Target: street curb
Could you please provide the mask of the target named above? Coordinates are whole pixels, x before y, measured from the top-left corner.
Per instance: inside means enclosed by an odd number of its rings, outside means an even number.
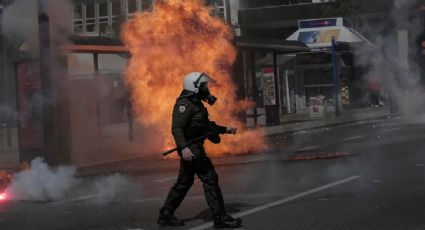
[[[97,172],[91,172],[81,173],[81,171],[89,171],[98,167],[101,168],[116,163],[122,163],[126,161],[134,161],[145,160],[154,162],[163,160],[156,154],[151,154],[149,155],[141,156],[129,157],[122,159],[112,160],[93,164],[89,165],[89,164],[81,166],[77,166],[77,172],[80,171],[79,176],[88,176],[100,174],[107,172],[109,172],[105,170],[92,170]],[[359,122],[370,123],[374,121],[381,121],[387,119],[393,119],[398,117],[398,114],[389,114],[376,117],[364,119],[360,119],[348,121],[338,122],[329,124],[325,124],[312,127],[302,128],[291,130],[286,131],[274,134],[265,134],[265,137],[272,137],[282,135],[294,134],[294,133],[306,131],[316,130],[328,127],[336,127],[344,125],[353,124]],[[148,170],[155,170],[152,168],[147,168],[142,170],[138,170],[130,169],[125,168],[125,169],[120,170],[125,173],[130,172]],[[171,170],[174,167],[170,167]],[[112,172],[115,170],[109,170]]]
[[[299,128],[294,129],[277,133],[271,133],[269,134],[266,132],[265,136],[268,137],[295,133],[299,132],[315,130],[330,127],[336,127],[344,125],[353,124],[360,122],[370,123],[374,121],[378,121],[388,119],[393,119],[398,117],[400,115],[394,114],[387,114],[389,115],[385,115],[377,117],[364,119],[355,120],[338,122],[334,123],[319,125],[313,127]]]

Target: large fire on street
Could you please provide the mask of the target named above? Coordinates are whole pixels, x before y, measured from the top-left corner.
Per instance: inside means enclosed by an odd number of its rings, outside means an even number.
[[[219,83],[211,86],[211,92],[220,98],[215,105],[209,108],[211,119],[220,124],[239,128],[237,136],[223,136],[221,145],[214,145],[207,143],[206,147],[210,156],[219,156],[225,154],[238,154],[262,151],[265,147],[262,129],[250,130],[238,119],[237,115],[254,105],[249,101],[236,99],[236,93],[237,87],[231,78],[232,66],[236,58],[236,50],[232,43],[232,30],[222,19],[210,15],[211,8],[204,6],[202,0],[191,0],[187,1],[175,0],[167,1],[157,1],[155,8],[152,12],[137,14],[123,25],[121,36],[132,57],[129,63],[126,73],[126,82],[132,93],[132,98],[134,113],[142,124],[153,127],[160,132],[164,141],[162,146],[158,146],[164,150],[175,145],[170,133],[172,109],[176,99],[182,90],[182,81],[185,75],[193,71],[204,72],[213,77]]]

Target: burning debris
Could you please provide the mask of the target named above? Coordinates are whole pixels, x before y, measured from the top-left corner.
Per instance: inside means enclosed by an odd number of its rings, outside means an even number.
[[[175,145],[170,133],[171,121],[170,117],[175,100],[181,92],[181,83],[184,76],[190,72],[197,71],[204,72],[213,77],[218,84],[210,85],[212,93],[219,91],[222,96],[213,107],[209,108],[211,117],[219,123],[238,128],[239,134],[235,137],[223,137],[221,145],[206,144],[207,151],[212,156],[218,156],[224,153],[235,154],[260,151],[265,148],[262,130],[248,130],[236,115],[252,106],[250,101],[237,101],[236,96],[237,85],[232,81],[231,69],[236,57],[236,51],[232,43],[232,29],[220,19],[210,15],[210,8],[203,5],[203,1],[199,0],[182,1],[178,0],[170,0],[168,1],[157,1],[154,12],[138,14],[124,24],[121,36],[125,44],[132,54],[126,73],[126,82],[132,92],[132,101],[134,105],[134,111],[140,122],[159,131],[165,140],[161,149],[165,150]]]
[[[295,161],[310,160],[323,159],[336,158],[348,156],[353,156],[355,155],[347,152],[335,151],[337,152],[313,152],[297,153],[293,155],[286,158],[284,159],[287,161]]]
[[[3,191],[10,185],[13,178],[13,174],[10,173],[6,171],[2,170],[0,172],[0,195],[2,195],[1,191],[2,192]],[[2,199],[1,196],[0,199]],[[4,197],[3,198],[4,200]]]
[[[0,201],[3,201],[8,199],[9,197],[7,194],[6,190],[10,185],[11,184],[14,177],[13,174],[3,170],[0,170]]]

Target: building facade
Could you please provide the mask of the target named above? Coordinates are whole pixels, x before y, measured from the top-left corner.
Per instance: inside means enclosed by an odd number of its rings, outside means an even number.
[[[154,10],[155,4],[155,0],[74,0],[73,15],[73,33],[80,35],[89,36],[118,37],[119,35],[120,27],[122,23],[133,15],[138,12],[150,11]],[[205,3],[213,6],[213,10],[211,13],[230,22],[230,0],[205,0]]]

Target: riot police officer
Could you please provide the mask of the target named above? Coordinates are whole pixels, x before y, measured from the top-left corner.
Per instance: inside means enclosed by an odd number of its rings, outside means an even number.
[[[222,193],[218,183],[218,176],[211,161],[205,152],[203,139],[194,143],[187,144],[192,140],[208,133],[214,133],[206,138],[216,144],[220,142],[219,134],[236,134],[236,129],[218,125],[214,122],[210,121],[207,109],[204,106],[202,100],[213,106],[217,99],[209,91],[208,86],[208,82],[213,80],[207,74],[199,72],[192,72],[185,77],[183,84],[183,90],[181,94],[177,99],[173,112],[172,123],[172,133],[178,148],[178,153],[181,158],[180,163],[180,169],[177,181],[174,186],[170,189],[168,196],[163,206],[160,210],[160,215],[158,221],[159,225],[178,226],[183,226],[184,222],[176,218],[173,214],[178,207],[193,184],[195,173],[202,182],[205,196],[213,217],[214,227],[219,228],[231,228],[238,227],[242,224],[240,219],[235,219],[226,214]]]

